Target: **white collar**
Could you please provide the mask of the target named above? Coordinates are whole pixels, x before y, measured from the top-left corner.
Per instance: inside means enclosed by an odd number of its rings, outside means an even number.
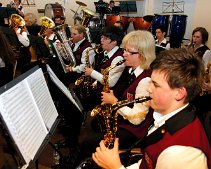
[[[189,105],[187,104],[182,107],[172,112],[165,115],[159,114],[161,113],[155,112],[153,113],[154,123],[154,127],[158,128],[159,127],[163,125],[164,123],[165,125],[165,121],[166,121],[173,116],[179,112],[183,109]]]
[[[140,67],[142,66],[137,66],[139,67],[135,68],[134,72],[133,70],[135,77],[138,77],[144,70]],[[132,72],[132,68],[130,68],[129,71],[130,74]]]
[[[107,52],[105,50],[104,54],[108,54],[107,55],[110,59],[119,48],[119,46],[115,46],[111,51]]]
[[[166,38],[164,38],[159,45],[162,43],[166,44],[167,42]],[[158,43],[158,39],[157,38],[156,43]]]

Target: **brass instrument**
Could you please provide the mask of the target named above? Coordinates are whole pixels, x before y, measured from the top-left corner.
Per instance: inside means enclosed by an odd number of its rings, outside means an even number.
[[[104,50],[101,45],[102,44],[99,44],[95,46],[95,52],[98,54],[100,54],[104,52]]]
[[[76,61],[71,48],[70,44],[70,40],[67,38],[65,30],[65,26],[63,23],[62,25],[56,26],[54,29],[55,35],[56,33],[58,40],[59,38],[59,43],[58,41],[54,43],[53,44],[54,47],[57,53],[63,69],[65,73],[69,72],[65,68],[69,66],[74,67],[76,65]]]
[[[41,26],[40,33],[39,31],[38,35],[44,37],[45,35],[46,28],[47,29],[53,29],[55,26],[55,24],[53,20],[45,16],[44,16],[40,18]]]
[[[149,96],[145,96],[138,98],[130,102],[129,102],[126,100],[120,101],[112,105],[111,106],[111,113],[109,114],[108,115],[106,119],[107,127],[107,131],[104,136],[104,143],[106,147],[111,148],[113,147],[114,142],[116,138],[116,133],[118,129],[117,126],[117,119],[118,115],[117,110],[121,108],[121,107],[128,106],[135,103],[143,103],[151,99]],[[88,158],[79,165],[76,169],[95,169],[99,168],[94,162],[91,158]]]
[[[27,31],[25,20],[19,15],[17,14],[13,14],[10,16],[9,25],[12,29],[15,28],[21,28],[20,35],[23,31]],[[34,62],[37,61],[37,57],[35,49],[31,46],[30,45],[29,49],[31,60],[30,62]],[[18,52],[20,52],[19,50]]]
[[[97,16],[96,13],[91,10],[87,8],[82,7],[84,8],[82,8],[83,14],[83,19],[82,17],[81,25],[85,26],[83,27],[88,27],[88,23],[89,23],[92,17]]]
[[[25,21],[24,20],[20,15],[16,14],[13,14],[10,16],[9,25],[11,28],[18,27],[25,27]]]
[[[84,99],[90,96],[91,92],[90,94],[90,91],[92,87],[92,85],[94,81],[94,79],[93,79],[89,76],[82,75],[82,76],[78,78],[75,82],[75,84],[78,88],[79,86],[80,91],[80,95],[82,99]],[[91,46],[90,48],[87,49],[86,52],[85,58],[86,62],[86,67],[88,68],[92,67],[91,66],[89,58],[89,54],[90,50],[92,50]]]
[[[128,102],[128,100],[123,100],[113,104],[112,105],[111,109],[112,111],[106,119],[106,128],[107,130],[105,135],[104,136],[105,146],[108,147],[112,147],[114,142],[116,138],[117,126],[117,119],[118,115],[117,110],[125,106],[133,105],[135,103],[142,103],[147,101],[151,99],[149,96],[144,96],[139,98],[132,100],[134,101]]]
[[[203,79],[205,83],[209,83],[211,81],[210,76],[211,62],[209,62],[205,70],[205,72],[204,79]],[[202,90],[202,92],[200,94],[201,96],[209,93],[209,91]]]
[[[109,118],[112,111],[112,105],[110,104],[102,104],[104,105],[99,105],[94,108],[91,112],[91,116],[93,117],[97,115],[97,118],[101,132],[106,133],[105,138],[103,138],[107,141],[105,141],[105,145],[108,147],[112,147],[112,144],[110,144],[112,139],[111,137],[112,133],[110,133],[111,129],[110,126],[110,121],[116,121],[114,120],[110,120],[110,118]],[[109,71],[110,71],[117,66],[121,65],[126,60],[121,60],[116,64],[106,68],[103,72],[103,91],[109,93],[110,91],[109,82],[108,84]]]

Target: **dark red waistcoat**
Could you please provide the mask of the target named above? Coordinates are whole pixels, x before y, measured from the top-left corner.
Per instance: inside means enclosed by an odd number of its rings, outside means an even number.
[[[122,116],[118,116],[119,118],[118,120],[119,128],[123,128],[129,131],[133,134],[138,138],[141,138],[146,134],[147,130],[153,119],[152,116],[152,111],[149,111],[149,112],[146,117],[146,121],[145,119],[141,124],[137,125],[134,125],[127,120],[124,120]],[[135,95],[136,87],[137,87],[139,82],[144,78],[152,76],[151,75],[151,70],[144,70],[130,85],[125,91],[122,96],[122,99],[125,100],[131,101],[135,99]]]
[[[81,61],[82,53],[86,48],[91,47],[91,43],[87,40],[85,39],[79,46],[77,50],[74,52],[73,52],[76,62],[76,66],[81,64]]]
[[[113,56],[108,59],[105,63],[102,63],[100,67],[101,72],[102,74],[103,70],[110,66],[111,66],[111,64],[114,58],[116,58],[118,56],[123,56],[123,51],[120,49],[118,49],[114,54]],[[97,82],[97,90],[100,95],[103,90],[103,85],[99,82]]]
[[[144,139],[144,140],[141,144],[141,148],[144,155],[142,161],[140,165],[140,169],[154,169],[156,165],[157,161],[157,159],[163,150],[164,150],[169,147],[174,145],[189,146],[197,148],[202,150],[207,157],[208,165],[210,169],[211,167],[211,160],[210,162],[211,155],[211,151],[209,143],[207,137],[203,128],[199,120],[196,116],[195,113],[195,108],[190,105],[184,109],[177,114],[166,121],[166,123]]]

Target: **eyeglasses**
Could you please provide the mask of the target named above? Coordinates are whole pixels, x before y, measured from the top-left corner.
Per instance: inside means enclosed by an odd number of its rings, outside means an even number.
[[[126,49],[123,49],[124,52],[130,54],[128,55],[132,55],[139,54],[139,52],[132,52]]]

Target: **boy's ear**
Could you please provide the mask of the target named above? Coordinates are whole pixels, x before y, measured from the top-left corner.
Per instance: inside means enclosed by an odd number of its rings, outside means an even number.
[[[179,101],[183,99],[185,99],[186,95],[187,97],[187,92],[185,87],[180,87],[182,88],[178,88],[177,91],[175,98],[178,102]]]

